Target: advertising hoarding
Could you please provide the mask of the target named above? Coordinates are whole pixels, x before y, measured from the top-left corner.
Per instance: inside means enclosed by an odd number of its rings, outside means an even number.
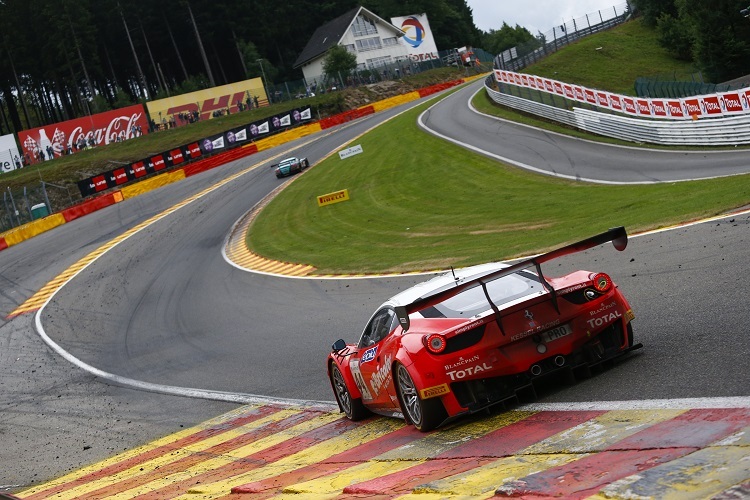
[[[439,59],[438,52],[429,24],[426,13],[391,18],[391,23],[395,26],[399,28],[404,32],[404,36],[400,37],[399,42],[407,47],[409,56],[414,62],[418,62]]]
[[[148,123],[143,106],[139,104],[131,106],[45,126],[22,131],[18,133],[19,141],[22,147],[24,155],[32,162],[40,160],[49,160],[62,155],[76,152],[81,147],[93,147],[129,139],[148,132]]]
[[[251,108],[268,102],[267,96],[261,78],[254,78],[243,81],[179,95],[167,98],[151,101],[146,104],[149,114],[155,125],[165,127],[171,122],[173,126],[181,126],[196,120],[205,120],[231,113],[239,112],[239,104]]]
[[[15,137],[12,133],[7,135],[0,136],[0,173],[5,173],[21,167],[22,166],[21,159],[16,142]]]

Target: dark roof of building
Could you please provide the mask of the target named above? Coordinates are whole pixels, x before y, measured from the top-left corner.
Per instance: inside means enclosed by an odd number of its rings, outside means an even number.
[[[296,68],[318,57],[335,45],[337,45],[346,33],[352,23],[361,11],[365,11],[367,15],[372,17],[376,20],[382,20],[380,17],[363,7],[359,6],[351,10],[316,29],[309,41],[295,62],[292,68]],[[402,31],[387,21],[383,20],[388,26],[390,26],[400,33]]]

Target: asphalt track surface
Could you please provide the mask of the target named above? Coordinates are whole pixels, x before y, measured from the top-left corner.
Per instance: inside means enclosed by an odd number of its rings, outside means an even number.
[[[413,276],[376,279],[289,279],[247,272],[228,265],[220,251],[231,225],[280,183],[266,167],[275,151],[267,151],[115,205],[0,252],[0,311],[4,317],[47,282],[108,241],[234,173],[249,169],[244,175],[186,205],[118,244],[82,271],[53,297],[39,318],[47,335],[75,358],[113,375],[157,385],[304,400],[332,401],[323,362],[332,340],[357,338],[366,318],[384,299],[424,278]],[[646,347],[615,367],[579,384],[555,388],[541,395],[542,403],[750,397],[750,343],[748,339],[750,282],[749,216],[745,214],[632,239],[625,253],[604,246],[565,260],[551,274],[579,268],[607,270],[624,291],[636,314],[635,335]],[[19,489],[184,428],[237,407],[235,403],[162,394],[103,381],[60,357],[39,338],[31,314],[3,321],[0,327],[0,438],[1,486]],[[477,85],[473,85],[430,110],[425,125],[435,128],[449,118],[454,125],[438,130],[505,158],[556,174],[605,181],[637,182],[732,174],[748,170],[750,154],[743,152],[711,153],[667,153],[600,146],[481,117],[470,111],[466,101]],[[392,110],[323,135],[301,148],[291,143],[283,154],[306,155],[313,164],[397,110]]]

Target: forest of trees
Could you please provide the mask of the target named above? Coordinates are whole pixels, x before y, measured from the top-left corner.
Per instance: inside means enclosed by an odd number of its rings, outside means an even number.
[[[0,3],[0,28],[3,34],[0,49],[0,132],[6,133],[119,107],[146,99],[152,99],[261,76],[260,63],[269,81],[300,79],[302,72],[293,70],[292,65],[317,27],[361,4],[384,18],[427,12],[438,48],[446,48],[478,43],[481,33],[474,25],[471,12],[465,0],[290,0],[283,2],[264,0],[247,1],[231,0],[5,0]]]
[[[360,5],[385,18],[426,12],[439,50],[472,44],[495,54],[535,38],[527,29],[497,20],[501,28],[484,33],[475,27],[467,0],[291,0],[284,1],[196,0],[8,0],[0,2],[0,27],[2,34],[0,53],[0,133],[4,134],[152,99],[261,76],[261,65],[267,79],[274,82],[301,79],[301,72],[291,67],[315,30],[319,26]],[[750,20],[738,13],[750,0],[632,0],[645,20],[658,28],[662,41],[676,56],[694,61],[710,81],[717,82],[750,73]]]
[[[637,7],[645,22],[656,27],[659,33],[660,42],[676,58],[692,62],[704,73],[704,79],[712,83],[721,83],[750,73],[750,20],[739,12],[748,7],[750,0],[631,0]]]

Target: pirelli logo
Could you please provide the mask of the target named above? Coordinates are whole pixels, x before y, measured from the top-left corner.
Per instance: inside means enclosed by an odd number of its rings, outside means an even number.
[[[318,196],[317,199],[318,206],[322,207],[323,206],[349,200],[349,194],[347,189],[342,190],[327,194]]]
[[[422,399],[426,399],[448,394],[450,390],[447,384],[441,384],[441,385],[428,388],[420,390],[420,394]]]

